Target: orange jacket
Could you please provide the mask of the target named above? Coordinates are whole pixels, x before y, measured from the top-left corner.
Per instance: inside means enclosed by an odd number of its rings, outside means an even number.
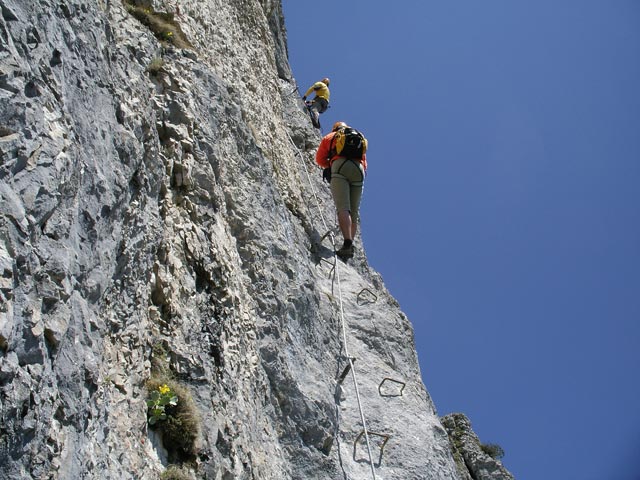
[[[316,155],[316,162],[320,167],[325,168],[330,167],[332,162],[336,159],[341,157],[338,155],[334,155],[330,158],[332,147],[332,141],[334,136],[336,132],[331,132],[323,137],[318,148]],[[366,171],[367,167],[366,152],[361,159],[361,163]]]

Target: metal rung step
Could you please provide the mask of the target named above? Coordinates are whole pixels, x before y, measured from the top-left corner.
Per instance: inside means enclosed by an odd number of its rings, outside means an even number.
[[[387,397],[395,397],[403,395],[403,391],[407,383],[397,380],[393,379],[389,377],[385,377],[379,385],[378,389],[380,396]],[[398,393],[393,394],[387,393],[383,393],[382,388],[386,382],[390,382],[401,386]]]
[[[366,431],[369,438],[373,437],[377,437],[382,439],[382,443],[380,445],[380,451],[378,461],[375,465],[380,467],[384,450],[387,443],[391,437],[390,435],[378,433],[370,431]],[[360,440],[365,434],[365,430],[362,430],[358,435],[354,441],[354,449],[353,456],[355,461],[357,461],[356,455],[357,449],[357,445]]]
[[[365,287],[358,294],[356,298],[356,303],[361,306],[363,305],[370,304],[377,302],[378,298],[376,294],[371,290],[370,289]],[[373,297],[373,301],[372,299],[367,300],[366,296],[362,295],[366,293]]]

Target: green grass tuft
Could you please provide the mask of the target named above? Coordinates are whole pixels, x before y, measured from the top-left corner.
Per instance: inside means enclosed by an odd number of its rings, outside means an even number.
[[[128,12],[149,29],[156,37],[160,42],[171,44],[179,48],[186,49],[193,49],[193,45],[188,40],[178,24],[175,20],[173,13],[161,12],[157,12],[149,7],[136,6],[131,0],[122,0],[126,7]]]
[[[161,475],[159,480],[192,480],[192,477],[187,469],[183,467],[179,467],[175,465],[170,465]]]
[[[154,57],[151,61],[147,67],[147,71],[150,75],[157,76],[160,72],[162,69],[164,65],[164,60],[160,57]]]
[[[153,375],[146,384],[147,392],[154,392],[162,385],[167,385],[178,398],[177,405],[167,405],[165,409],[167,418],[156,422],[152,427],[161,431],[164,446],[173,457],[183,460],[193,458],[197,452],[196,445],[200,429],[200,421],[196,406],[188,389],[170,377],[161,375]]]

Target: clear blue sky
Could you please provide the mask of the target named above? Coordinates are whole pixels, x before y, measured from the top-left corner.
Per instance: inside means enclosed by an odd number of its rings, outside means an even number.
[[[362,130],[370,141],[369,170],[362,207],[364,245],[369,259],[414,325],[423,379],[441,415],[456,411],[467,413],[483,443],[499,443],[506,452],[503,462],[519,480],[640,480],[640,0],[541,0],[524,2],[504,0],[417,0],[404,2],[283,0],[292,68],[302,91],[325,75],[331,77],[332,107],[321,117],[325,128],[341,119]]]

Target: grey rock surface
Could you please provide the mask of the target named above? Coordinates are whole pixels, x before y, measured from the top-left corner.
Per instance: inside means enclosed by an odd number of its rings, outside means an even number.
[[[335,262],[329,241],[321,238],[335,223],[332,202],[312,159],[320,138],[303,112],[288,62],[281,3],[274,0],[200,0],[136,2],[150,12],[171,13],[193,48],[181,49],[162,41],[119,0],[0,0],[0,479],[156,479],[172,462],[181,464],[197,479],[367,479],[373,477],[364,440],[355,442],[363,428],[356,395],[357,388],[370,435],[375,478],[406,480],[459,478],[447,436],[421,379],[410,323],[361,252],[348,265]],[[197,413],[196,454],[189,458],[173,455],[147,421],[146,388],[159,351],[178,382],[191,393]],[[346,355],[355,358],[354,368],[341,384],[337,379],[347,366]]]
[[[454,413],[444,416],[441,420],[450,438],[453,452],[461,479],[468,480],[514,480],[513,476],[502,464],[498,459],[494,458],[484,451],[482,443],[472,429],[471,422],[463,413]]]

